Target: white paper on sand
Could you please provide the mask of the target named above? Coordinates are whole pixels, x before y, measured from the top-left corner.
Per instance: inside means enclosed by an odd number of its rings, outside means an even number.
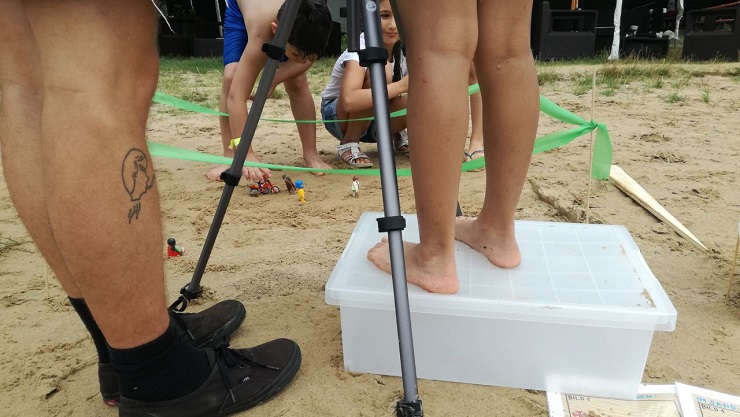
[[[643,385],[639,387],[637,397],[633,400],[622,400],[547,392],[547,397],[550,417],[590,417],[594,416],[605,417],[681,417],[680,406],[675,385]]]
[[[701,417],[740,417],[740,396],[731,395],[688,385],[677,383],[673,385],[641,385],[638,390],[638,394],[634,400],[622,400],[547,392],[547,398],[550,417]]]
[[[676,383],[677,390],[684,417],[727,417],[740,416],[740,396],[736,396],[678,383]]]

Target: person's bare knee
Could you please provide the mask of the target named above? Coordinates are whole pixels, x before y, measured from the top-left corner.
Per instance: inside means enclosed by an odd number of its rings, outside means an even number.
[[[530,39],[531,25],[531,13],[532,1],[510,0],[503,0],[494,2],[481,2],[478,15],[479,25],[478,46],[476,52],[476,64],[479,74],[489,75],[493,69],[498,69],[517,59],[531,59]]]
[[[305,73],[290,79],[285,80],[283,84],[287,94],[290,96],[303,93],[307,91],[310,92],[309,86],[306,74]]]

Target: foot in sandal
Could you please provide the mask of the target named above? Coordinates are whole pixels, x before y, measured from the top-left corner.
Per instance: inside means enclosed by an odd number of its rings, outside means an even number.
[[[409,143],[407,133],[405,129],[394,135],[394,148],[397,153],[407,153],[409,148]]]
[[[373,161],[364,153],[362,152],[358,142],[349,142],[337,146],[337,151],[340,158],[353,168],[373,168]]]

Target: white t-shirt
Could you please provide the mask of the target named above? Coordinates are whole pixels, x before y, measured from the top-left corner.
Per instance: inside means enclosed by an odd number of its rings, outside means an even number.
[[[322,99],[335,99],[339,97],[343,78],[345,70],[345,65],[347,61],[354,61],[359,62],[359,54],[345,50],[338,58],[332,70],[331,79],[321,94]],[[405,55],[402,52],[401,57],[401,70],[402,76],[407,76],[408,72]],[[364,33],[360,33],[360,50],[365,49]]]

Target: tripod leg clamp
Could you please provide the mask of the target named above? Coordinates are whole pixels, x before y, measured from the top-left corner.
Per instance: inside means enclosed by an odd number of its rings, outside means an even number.
[[[419,400],[408,402],[410,401],[398,401],[396,408],[396,417],[423,417],[422,402],[419,398]]]
[[[377,219],[379,232],[383,233],[391,231],[397,231],[404,230],[406,225],[405,218],[402,216],[393,216],[391,217],[385,217]]]
[[[261,49],[269,58],[279,61],[281,61],[285,55],[285,49],[276,46],[269,43],[264,43]]]
[[[358,52],[360,65],[364,67],[368,67],[371,63],[381,63],[386,64],[388,57],[388,52],[385,48],[373,47],[369,47]]]
[[[235,187],[238,185],[241,177],[241,173],[237,175],[232,175],[228,170],[221,172],[220,178],[224,183],[230,186]]]
[[[182,312],[187,308],[189,301],[199,297],[202,292],[202,287],[199,287],[197,291],[190,291],[189,284],[180,289],[180,296],[168,309],[172,311]]]

